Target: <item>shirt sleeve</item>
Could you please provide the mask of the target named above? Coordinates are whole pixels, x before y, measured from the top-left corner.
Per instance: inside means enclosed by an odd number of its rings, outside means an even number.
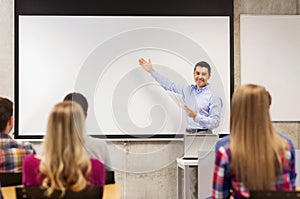
[[[207,116],[203,115],[204,114],[197,113],[196,117],[194,119],[195,122],[199,123],[199,125],[211,130],[216,128],[219,126],[220,120],[221,111],[223,104],[222,106],[222,102],[221,98],[214,96],[213,96],[208,108],[209,108],[209,111]]]
[[[103,165],[99,160],[93,159],[91,159],[92,165],[92,169],[91,173],[92,177],[92,184],[96,186],[97,186],[101,185],[100,186],[104,187],[105,183],[105,179],[106,175],[104,163]]]
[[[283,170],[281,175],[279,175],[279,177],[276,187],[277,185],[277,189],[284,190],[295,190],[296,188],[296,184],[295,182],[297,174],[296,172],[295,165],[295,159],[296,157],[295,152],[295,148],[293,142],[290,138],[285,135],[281,133],[279,133],[279,136],[285,140],[287,141],[288,147],[287,151],[285,152],[285,156],[282,157],[282,164]]]
[[[213,177],[212,197],[212,199],[220,199],[229,198],[230,190],[230,186],[229,167],[230,165],[228,156],[224,147],[220,147],[216,155],[215,162]]]
[[[151,75],[160,85],[162,87],[166,90],[179,94],[183,95],[184,94],[184,90],[185,86],[176,85],[175,83],[169,80],[169,79],[155,71]]]
[[[27,186],[27,158],[29,157],[25,157],[23,160],[22,165],[22,184],[26,186]]]
[[[29,155],[25,157],[22,164],[22,182],[24,186],[39,186],[40,184],[40,182],[38,182],[39,177],[41,177],[40,173],[39,172],[39,166],[40,160],[38,160],[33,156],[35,155]]]
[[[296,160],[295,153],[295,149],[293,144],[290,140],[289,142],[290,148],[291,158],[289,163],[290,171],[289,173],[291,185],[291,186],[294,191],[296,188],[295,182],[297,174],[296,175],[295,164],[295,158]]]
[[[25,142],[27,143],[24,143],[25,148],[28,154],[36,154],[36,152],[34,148],[31,143]]]

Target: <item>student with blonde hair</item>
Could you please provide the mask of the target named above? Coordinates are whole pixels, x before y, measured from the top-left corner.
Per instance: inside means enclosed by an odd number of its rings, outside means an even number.
[[[85,117],[82,109],[76,102],[63,102],[55,105],[49,117],[47,131],[43,145],[44,145],[44,153],[41,157],[30,155],[25,158],[23,162],[23,184],[26,186],[40,186],[46,189],[46,195],[49,196],[56,190],[62,191],[63,195],[67,189],[71,189],[73,191],[80,191],[89,186],[104,186],[105,180],[105,166],[98,160],[89,158],[84,147],[86,135],[85,128]]]
[[[272,124],[269,112],[271,101],[271,97],[268,91],[263,87],[258,85],[248,84],[238,88],[233,95],[231,103],[230,134],[217,142],[216,149],[215,167],[213,177],[213,187],[212,198],[229,198],[230,193],[235,199],[242,198],[249,198],[249,190],[295,190],[295,153],[294,146],[291,140],[284,135],[275,133]]]

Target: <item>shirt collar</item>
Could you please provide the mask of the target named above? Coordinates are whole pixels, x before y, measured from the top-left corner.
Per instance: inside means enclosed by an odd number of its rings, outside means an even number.
[[[207,92],[209,89],[209,84],[206,85],[206,86],[199,89],[198,90],[196,85],[192,85],[193,89],[194,90],[196,94],[201,94],[199,93]]]
[[[8,134],[2,133],[0,133],[0,138],[11,139],[11,138]]]

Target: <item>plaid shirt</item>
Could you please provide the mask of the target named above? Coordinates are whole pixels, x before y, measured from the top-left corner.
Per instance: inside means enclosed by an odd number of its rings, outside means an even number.
[[[230,136],[227,136],[220,140],[219,140],[216,146],[216,152],[215,165],[213,177],[213,186],[212,199],[222,199],[229,198],[231,193],[235,199],[246,198],[250,198],[249,191],[244,187],[242,182],[237,181],[236,177],[233,171],[230,170],[231,158],[231,154],[229,146]],[[279,178],[276,184],[273,188],[275,190],[295,190],[295,180],[296,176],[295,169],[295,151],[294,146],[291,140],[282,134],[278,134],[284,139],[288,141],[289,146],[289,150],[286,152],[285,157],[282,157],[282,161],[283,171],[278,177]]]
[[[22,170],[22,162],[25,156],[29,154],[36,154],[36,152],[30,143],[24,143],[18,142],[12,139],[9,135],[1,133],[0,134],[0,145],[1,149],[0,162],[0,172],[21,172]]]

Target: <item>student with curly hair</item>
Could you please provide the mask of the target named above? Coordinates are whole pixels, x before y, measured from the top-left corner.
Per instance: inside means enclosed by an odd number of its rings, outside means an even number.
[[[88,186],[104,186],[105,182],[105,167],[100,161],[92,158],[89,158],[84,147],[86,135],[85,128],[85,117],[82,108],[76,102],[62,102],[56,105],[55,105],[49,117],[47,131],[43,145],[44,145],[43,154],[41,157],[30,155],[25,158],[23,162],[23,184],[26,186],[40,186],[46,189],[45,194],[48,196],[52,194],[55,190],[59,190],[64,194],[67,189],[74,191],[80,191],[84,189]]]

